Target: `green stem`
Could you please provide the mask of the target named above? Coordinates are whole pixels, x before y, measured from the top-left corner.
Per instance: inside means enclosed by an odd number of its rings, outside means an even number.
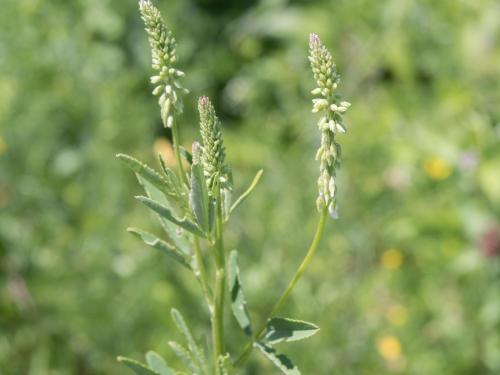
[[[324,208],[321,213],[315,234],[312,242],[302,262],[285,290],[269,314],[265,322],[269,321],[283,306],[291,294],[294,288],[304,273],[311,261],[316,251],[323,233],[328,213],[327,208]],[[235,362],[235,367],[239,367],[248,359],[253,347],[253,341],[259,340],[265,331],[266,327],[265,324],[257,333],[254,337],[254,340],[246,345],[242,353]]]
[[[178,126],[176,121],[174,121],[171,130],[172,128],[172,135],[173,147],[180,177],[183,182],[186,186],[189,186],[188,180],[186,174],[183,169],[181,156],[180,153],[180,140]]]
[[[194,236],[194,247],[195,259],[197,267],[197,272],[195,272],[195,275],[199,281],[201,288],[206,300],[209,310],[210,314],[213,314],[214,305],[210,288],[209,288],[204,264],[202,255],[200,247],[199,238],[196,236]]]
[[[218,189],[217,196],[217,203],[215,237],[215,245],[213,250],[217,253],[215,257],[216,261],[215,296],[215,304],[212,325],[214,348],[215,373],[219,374],[218,361],[219,357],[224,354],[224,310],[225,288],[225,259],[223,239],[223,223],[221,199],[220,189]]]

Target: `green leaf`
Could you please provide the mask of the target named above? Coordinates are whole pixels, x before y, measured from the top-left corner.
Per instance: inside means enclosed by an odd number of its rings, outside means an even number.
[[[176,342],[172,341],[171,340],[168,344],[177,356],[190,370],[192,372],[195,374],[200,374],[202,373],[200,368],[194,359],[189,351],[181,345]]]
[[[170,209],[151,199],[147,197],[141,196],[136,196],[136,198],[159,215],[167,220],[188,231],[196,235],[201,237],[205,237],[204,233],[193,223],[185,218],[181,219],[177,219],[172,213]]]
[[[197,363],[204,371],[204,373],[208,372],[206,365],[206,360],[204,354],[200,348],[199,348],[194,339],[186,324],[184,319],[178,310],[177,311],[174,307],[171,311],[172,319],[173,317],[174,322],[179,330],[185,337],[188,345],[189,350],[191,353],[194,359]]]
[[[319,327],[314,324],[308,322],[286,318],[274,317],[268,321],[266,328],[265,339],[267,343],[274,344],[282,342],[289,342],[301,340],[310,337],[319,331]]]
[[[286,375],[299,375],[301,374],[299,370],[286,355],[277,353],[275,349],[263,343],[259,342],[255,342],[254,345],[256,347],[271,361]]]
[[[132,370],[138,375],[163,375],[139,362],[129,358],[119,356],[117,359],[119,362],[124,364]]]
[[[169,221],[158,215],[158,217],[163,228],[170,239],[184,254],[191,255],[191,250],[190,245],[186,235],[187,232],[180,233],[177,229],[177,225]],[[171,202],[169,202],[163,193],[145,179],[138,175],[138,180],[143,187],[148,197],[152,199],[167,207],[171,208]]]
[[[250,337],[252,334],[251,322],[249,316],[239,274],[238,259],[238,254],[236,250],[232,250],[229,256],[228,265],[228,284],[231,303],[231,307],[233,314],[242,330]]]
[[[257,172],[257,173],[248,189],[239,197],[231,207],[230,209],[230,213],[231,213],[249,196],[255,188],[262,177],[263,171],[262,169]]]
[[[168,367],[168,366],[166,362],[160,355],[153,351],[148,351],[146,354],[146,359],[149,367],[160,374],[161,375],[174,375],[174,370]]]
[[[208,194],[208,190],[205,177],[203,171],[203,167],[199,164],[193,164],[191,168],[191,188],[189,196],[190,201],[194,216],[201,229],[206,232],[210,232],[210,199]]]
[[[160,153],[158,156],[159,157],[160,165],[166,179],[171,185],[177,193],[184,197],[187,192],[186,187],[183,183],[182,184],[177,175],[174,171],[166,166],[165,162],[162,157]]]
[[[181,146],[179,146],[180,153],[190,165],[193,164],[193,160],[192,155],[185,147]]]
[[[131,169],[137,174],[141,176],[154,185],[161,191],[167,194],[171,193],[171,188],[167,180],[164,178],[150,167],[138,160],[128,155],[124,154],[118,154],[115,156],[122,161]]]
[[[139,238],[146,244],[159,250],[165,254],[178,262],[190,270],[189,260],[184,254],[173,245],[167,242],[160,239],[152,234],[136,228],[127,228],[127,231]]]

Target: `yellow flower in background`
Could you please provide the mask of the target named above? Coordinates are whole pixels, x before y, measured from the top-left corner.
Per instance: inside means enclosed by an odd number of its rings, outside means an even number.
[[[377,340],[377,349],[379,353],[385,360],[389,361],[393,361],[397,360],[401,357],[402,353],[402,348],[400,342],[396,336],[390,335],[384,335]]]
[[[407,321],[408,316],[407,311],[407,309],[403,306],[399,304],[395,304],[395,305],[390,306],[386,314],[386,318],[391,324],[396,326],[400,326],[404,325]]]
[[[422,164],[424,171],[431,179],[436,180],[443,180],[447,178],[451,175],[452,171],[452,167],[449,163],[444,160],[437,157],[432,157],[424,160]]]
[[[389,270],[393,270],[398,269],[402,265],[403,259],[403,255],[399,250],[395,249],[388,249],[383,252],[380,262],[382,266],[383,267]]]

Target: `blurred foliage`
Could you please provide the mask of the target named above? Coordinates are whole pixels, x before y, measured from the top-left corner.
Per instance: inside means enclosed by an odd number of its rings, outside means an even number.
[[[242,275],[253,318],[262,319],[287,282],[307,245],[316,219],[315,205],[317,166],[313,159],[319,136],[310,109],[310,90],[314,85],[306,60],[307,34],[315,30],[333,53],[343,77],[343,92],[353,106],[346,118],[350,133],[340,140],[344,146],[344,163],[339,178],[340,220],[330,223],[317,258],[287,308],[287,315],[304,317],[323,328],[307,345],[307,350],[286,347],[305,374],[498,374],[500,370],[500,49],[500,6],[496,0],[339,0],[335,1],[271,0],[181,0],[157,2],[179,41],[180,68],[187,73],[185,84],[190,89],[182,133],[186,146],[194,139],[196,128],[195,98],[203,93],[213,97],[224,124],[224,134],[237,185],[243,186],[260,167],[265,167],[264,181],[227,231],[228,248],[240,248]],[[201,337],[208,315],[198,308],[198,288],[181,270],[124,232],[128,224],[157,229],[149,214],[131,198],[140,188],[113,155],[124,151],[154,164],[155,152],[168,152],[168,134],[163,130],[149,83],[149,52],[135,1],[105,0],[3,0],[0,15],[0,370],[4,375],[122,374],[114,356],[122,352],[137,357],[150,347],[172,359],[165,341],[173,327],[167,311],[177,305]],[[256,353],[247,374],[274,373]],[[234,352],[243,347],[243,336],[229,328]]]

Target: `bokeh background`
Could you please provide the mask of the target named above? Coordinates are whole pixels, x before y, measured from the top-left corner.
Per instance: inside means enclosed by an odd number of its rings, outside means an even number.
[[[266,169],[263,180],[253,196],[235,214],[226,234],[228,246],[240,249],[244,283],[253,318],[259,322],[285,286],[306,249],[316,222],[315,196],[318,167],[313,159],[320,140],[308,93],[314,86],[306,57],[308,32],[316,31],[333,53],[343,78],[341,91],[353,104],[346,117],[349,132],[341,138],[345,158],[339,178],[340,220],[330,222],[317,257],[283,313],[318,323],[323,330],[309,341],[282,347],[306,374],[500,374],[500,4],[494,0],[339,0],[335,1],[277,0],[157,0],[158,5],[178,39],[179,67],[187,73],[184,82],[190,90],[181,131],[186,147],[197,137],[196,97],[205,93],[212,97],[223,122],[229,161],[233,165],[237,190],[241,192],[259,168]],[[207,316],[196,285],[187,274],[125,232],[129,224],[160,233],[153,217],[132,198],[141,191],[133,176],[113,155],[124,151],[154,165],[158,151],[171,158],[169,133],[162,128],[157,103],[150,93],[150,52],[134,0],[2,0],[0,15],[0,373],[7,375],[121,374],[127,371],[114,361],[119,353],[140,359],[146,350],[154,349],[176,363],[165,342],[178,338],[169,316],[171,306],[179,307],[201,339],[206,335]],[[255,353],[246,374],[276,374],[275,370]],[[232,351],[239,352],[244,340],[227,317]]]

